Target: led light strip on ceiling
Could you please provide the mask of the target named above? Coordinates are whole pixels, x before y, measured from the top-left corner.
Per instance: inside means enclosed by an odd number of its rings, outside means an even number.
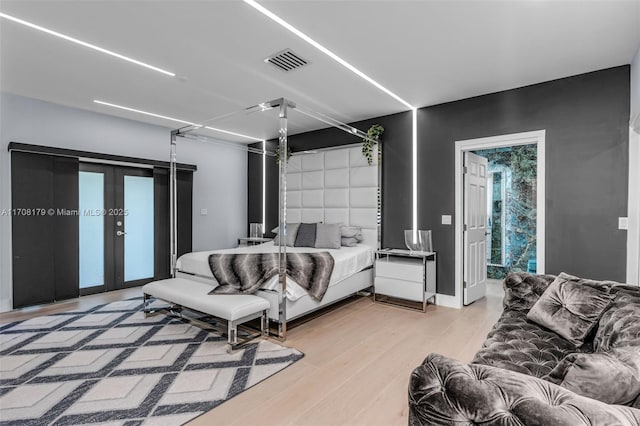
[[[107,102],[99,100],[95,100],[92,102],[99,104],[132,112],[172,121],[181,123],[197,127],[202,127],[211,130],[244,138],[256,141],[263,141],[263,138],[257,138],[243,134],[222,129],[216,128],[209,126],[204,126],[188,121],[171,117],[150,112],[132,108]]]
[[[333,52],[287,22],[283,19],[254,0],[242,0],[246,3],[280,25],[325,54],[366,81],[412,110],[412,192],[412,200],[413,204],[412,209],[412,225],[414,232],[414,239],[417,238],[417,136],[417,108],[361,71]]]
[[[120,59],[158,72],[175,78],[175,73],[163,69],[112,51],[95,45],[72,37],[15,17],[4,13],[0,13],[0,17],[23,25],[31,28],[54,36],[74,43],[97,51]]]

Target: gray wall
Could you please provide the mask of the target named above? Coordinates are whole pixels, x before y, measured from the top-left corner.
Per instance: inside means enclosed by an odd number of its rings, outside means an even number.
[[[440,215],[454,213],[454,141],[546,129],[546,272],[556,274],[563,271],[585,277],[624,281],[626,264],[626,232],[617,229],[617,217],[627,215],[629,84],[629,65],[614,68],[426,108],[419,110],[418,132],[420,140],[418,153],[420,194],[418,207],[420,228],[433,229],[433,242],[439,253],[438,292],[454,295],[454,226],[440,225]]]
[[[157,160],[168,161],[169,147],[169,129],[115,117],[67,107],[10,94],[1,93],[0,100],[0,211],[11,208],[10,185],[10,155],[7,151],[7,144],[12,141],[33,144]],[[246,234],[247,166],[247,154],[243,151],[199,141],[178,142],[178,161],[198,165],[198,171],[194,173],[193,216],[193,250],[202,250],[236,246],[237,238]],[[0,215],[0,311],[11,310],[11,218],[7,215]],[[201,216],[199,211],[205,207],[209,215]]]
[[[627,215],[629,90],[630,66],[614,68],[464,100],[422,108],[418,112],[418,225],[420,229],[433,229],[433,246],[438,252],[438,293],[454,296],[454,225],[441,225],[441,214],[454,214],[454,141],[546,129],[546,258],[547,272],[556,274],[563,271],[586,277],[625,281],[626,233],[617,229],[617,217]],[[402,113],[359,122],[352,125],[366,131],[371,124],[378,123],[385,127],[383,138],[383,187],[382,246],[404,248],[403,230],[411,228],[411,113]],[[293,151],[355,142],[349,136],[335,129],[305,133],[290,139]],[[250,180],[255,179],[255,169],[249,166]],[[267,185],[278,185],[274,180]]]

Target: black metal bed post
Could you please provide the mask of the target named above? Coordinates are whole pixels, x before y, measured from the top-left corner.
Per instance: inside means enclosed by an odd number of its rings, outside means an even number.
[[[170,174],[169,178],[170,190],[170,210],[169,214],[170,218],[170,257],[171,277],[175,279],[176,273],[177,251],[177,179],[176,156],[176,150],[177,146],[176,142],[179,131],[177,130],[171,131],[170,154]]]

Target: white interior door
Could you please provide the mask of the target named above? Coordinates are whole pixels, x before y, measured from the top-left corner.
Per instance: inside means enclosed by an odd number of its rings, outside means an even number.
[[[464,272],[463,277],[464,283],[464,305],[467,305],[485,296],[487,275],[486,263],[487,206],[487,181],[488,177],[487,170],[488,160],[470,152],[464,152],[464,159],[464,242],[463,246]]]

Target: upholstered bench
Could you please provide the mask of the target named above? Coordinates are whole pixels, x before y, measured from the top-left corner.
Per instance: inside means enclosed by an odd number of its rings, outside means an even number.
[[[227,294],[213,295],[207,294],[214,288],[210,284],[182,278],[172,278],[149,283],[143,286],[145,315],[155,311],[149,307],[150,297],[162,300],[178,306],[226,320],[227,326],[228,344],[232,350],[246,343],[246,339],[239,343],[237,326],[256,318],[261,318],[261,334],[265,337],[268,333],[268,312],[270,305],[266,299],[252,295],[243,295]]]

